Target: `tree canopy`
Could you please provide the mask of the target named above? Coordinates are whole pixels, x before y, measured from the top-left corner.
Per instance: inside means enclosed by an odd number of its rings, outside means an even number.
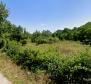
[[[8,16],[8,12],[9,13],[7,9],[5,4],[2,3],[4,2],[0,2],[0,24],[4,21],[5,21]]]

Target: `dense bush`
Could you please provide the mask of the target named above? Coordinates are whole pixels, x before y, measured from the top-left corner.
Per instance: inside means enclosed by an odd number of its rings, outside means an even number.
[[[19,42],[23,45],[27,44],[27,40],[25,39],[23,40],[22,40]]]
[[[23,50],[21,49],[20,48],[20,44],[15,41],[11,41],[7,40],[5,47],[4,46],[3,51],[5,51],[10,58],[14,61],[18,59],[17,58],[19,55],[20,50]]]
[[[56,38],[50,37],[40,36],[36,38],[35,43],[39,44],[50,43],[54,43],[59,41],[59,39],[55,37]]]
[[[54,38],[56,36],[57,37],[61,40],[70,40],[79,41],[86,44],[90,44],[91,46],[91,36],[90,38],[91,34],[91,22],[90,22],[86,23],[86,24],[79,27],[75,27],[72,29],[68,28],[64,28],[64,30],[58,30],[55,32],[53,34]]]
[[[13,61],[19,65],[20,65],[24,68],[29,70],[36,71],[39,69],[42,70],[46,70],[47,74],[48,72],[52,80],[54,80],[55,83],[60,84],[60,83],[64,84],[67,83],[65,84],[72,83],[78,83],[83,84],[88,83],[91,76],[91,56],[86,52],[79,54],[81,55],[70,57],[63,57],[62,55],[62,59],[57,52],[50,51],[44,52],[42,52],[37,49],[30,48],[28,49],[24,49],[24,50],[21,48],[19,43],[12,41],[13,42],[8,42],[4,50],[5,50],[8,55]]]
[[[5,46],[3,45],[5,44],[3,39],[1,37],[0,39],[0,49]]]
[[[50,43],[58,42],[60,40],[56,37],[53,37],[50,31],[46,30],[48,31],[37,32],[39,31],[37,31],[33,33],[31,38],[32,42],[39,44]]]

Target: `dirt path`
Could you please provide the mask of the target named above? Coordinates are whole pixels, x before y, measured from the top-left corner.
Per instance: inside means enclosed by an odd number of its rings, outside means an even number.
[[[0,84],[13,84],[11,82],[0,73]]]

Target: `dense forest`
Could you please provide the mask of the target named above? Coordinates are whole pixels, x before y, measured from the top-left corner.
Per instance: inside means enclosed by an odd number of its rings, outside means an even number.
[[[35,73],[38,70],[43,70],[47,73],[49,74],[49,78],[54,82],[51,83],[62,84],[91,84],[91,54],[89,53],[91,42],[91,22],[87,22],[87,23],[79,27],[74,27],[73,29],[69,28],[64,28],[62,31],[61,29],[56,31],[52,33],[51,31],[47,30],[43,30],[42,32],[38,31],[36,31],[33,33],[26,31],[26,29],[19,25],[20,26],[17,26],[11,22],[7,20],[8,15],[9,17],[9,12],[7,8],[6,9],[6,5],[1,2],[0,5],[0,49],[7,54],[8,57],[15,63],[20,66],[22,66],[23,69],[27,69]],[[83,53],[83,50],[77,54],[73,56],[61,56],[63,55],[56,50],[58,50],[58,46],[62,43],[59,42],[66,42],[64,41],[74,42],[74,41],[82,45],[83,46],[87,46],[85,51]],[[30,44],[32,46],[27,46]],[[42,48],[41,46],[42,44]]]

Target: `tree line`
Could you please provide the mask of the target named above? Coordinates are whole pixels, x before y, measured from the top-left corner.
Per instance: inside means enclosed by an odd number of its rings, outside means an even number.
[[[9,15],[8,8],[7,10],[6,5],[1,2],[0,5],[0,43],[3,43],[3,40],[1,39],[5,39],[14,40],[18,42],[21,42],[22,44],[26,44],[27,40],[30,39],[31,41],[31,42],[39,44],[47,43],[51,43],[58,42],[60,40],[70,40],[79,41],[86,44],[91,44],[91,35],[90,37],[91,33],[91,22],[86,23],[86,24],[79,27],[74,27],[73,29],[67,28],[62,29],[64,30],[58,30],[52,33],[52,32],[48,30],[44,30],[41,32],[37,31],[32,34],[26,31],[26,29],[19,25],[20,26],[16,26],[16,25],[11,23],[11,22],[7,20],[7,18]]]

